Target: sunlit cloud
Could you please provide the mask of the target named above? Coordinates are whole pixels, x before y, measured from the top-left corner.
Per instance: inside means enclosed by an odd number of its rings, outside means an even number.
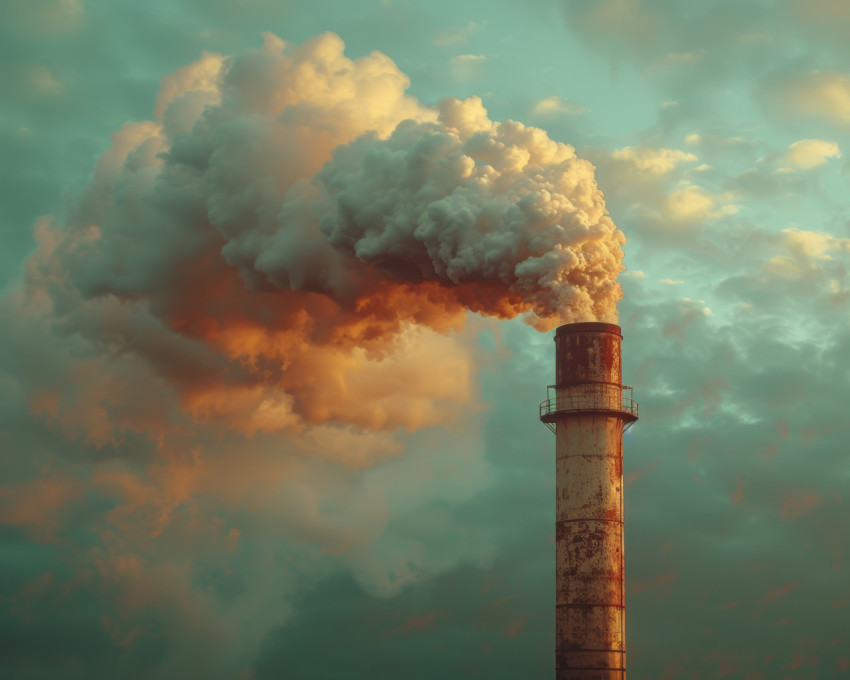
[[[637,171],[654,175],[663,175],[673,170],[678,165],[684,163],[691,163],[698,160],[694,154],[675,149],[642,147],[627,147],[614,150],[612,154],[613,159],[633,165]]]
[[[836,142],[816,139],[804,139],[791,144],[783,156],[781,161],[789,166],[779,168],[779,171],[790,171],[794,169],[805,170],[824,165],[832,158],[841,158],[842,154]]]
[[[695,185],[688,185],[671,193],[668,197],[664,209],[667,215],[675,222],[684,224],[700,222],[706,220],[735,214],[738,210],[738,206],[730,202],[732,196],[712,194],[703,188]]]
[[[552,96],[538,101],[532,108],[532,114],[547,117],[545,116],[565,115],[572,116],[581,115],[589,112],[589,109],[581,104],[567,98],[556,96]]]
[[[450,62],[450,67],[453,74],[458,80],[466,80],[481,72],[487,63],[487,57],[483,55],[467,54],[462,54],[453,58]]]

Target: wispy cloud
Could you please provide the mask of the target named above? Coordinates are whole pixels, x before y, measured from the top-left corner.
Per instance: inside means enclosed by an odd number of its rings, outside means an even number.
[[[576,101],[567,98],[556,96],[550,96],[539,101],[532,107],[531,114],[545,117],[559,115],[568,115],[572,116],[586,114],[591,110]]]
[[[487,62],[487,57],[482,55],[468,54],[464,54],[454,57],[450,62],[450,67],[453,74],[457,79],[462,80],[470,78],[481,71]]]
[[[792,143],[783,155],[780,162],[786,164],[778,169],[779,171],[806,170],[825,165],[829,159],[842,157],[838,144],[833,141],[814,139],[805,139]]]
[[[435,35],[432,41],[434,45],[442,47],[464,44],[478,30],[479,26],[476,22],[471,22],[464,26],[455,26],[442,29]]]

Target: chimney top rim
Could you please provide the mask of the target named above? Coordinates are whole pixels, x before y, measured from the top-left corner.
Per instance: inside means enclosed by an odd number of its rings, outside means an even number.
[[[610,323],[596,322],[580,322],[567,324],[557,327],[555,334],[556,339],[559,336],[587,332],[606,332],[615,334],[622,337],[621,329],[619,325]]]

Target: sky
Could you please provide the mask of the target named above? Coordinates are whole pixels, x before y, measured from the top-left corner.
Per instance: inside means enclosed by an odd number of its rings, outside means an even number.
[[[554,662],[554,438],[536,416],[554,375],[553,328],[564,321],[619,320],[623,333],[623,380],[633,387],[642,418],[623,437],[628,668],[631,679],[850,679],[850,514],[847,399],[850,394],[850,173],[850,7],[842,0],[361,0],[149,0],[9,0],[0,7],[0,146],[0,638],[6,678],[174,678],[323,680],[552,677]]]

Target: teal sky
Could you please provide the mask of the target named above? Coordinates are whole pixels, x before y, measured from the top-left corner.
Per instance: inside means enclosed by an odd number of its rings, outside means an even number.
[[[355,217],[323,216],[322,232],[367,261],[373,232],[351,246],[353,224],[390,192],[371,194],[373,175],[346,170],[363,166],[394,187],[386,139],[399,119],[431,115],[446,97],[479,97],[490,119],[538,127],[591,163],[611,218],[626,237],[619,319],[624,335],[624,381],[634,387],[642,418],[624,437],[628,660],[632,680],[734,677],[749,680],[850,678],[849,532],[850,260],[850,6],[841,0],[469,0],[417,3],[407,0],[156,0],[135,5],[104,0],[9,0],[0,10],[0,324],[0,629],[10,678],[213,678],[323,680],[552,677],[554,641],[554,439],[536,415],[554,372],[552,335],[487,312],[488,288],[461,309],[400,292],[367,319],[349,305],[373,280],[323,250],[310,230],[320,193],[338,187]],[[273,109],[284,91],[313,88],[313,81],[291,82],[263,60],[284,42],[305,62],[345,64],[327,33],[336,34],[364,75],[356,97],[339,93],[351,84],[343,70],[319,74],[337,89],[313,93],[310,106]],[[382,119],[383,86],[405,73],[414,102],[385,94],[395,118]],[[452,260],[454,283],[468,284],[466,263]],[[222,63],[230,69],[226,86],[213,77]],[[275,137],[271,121],[296,131]]]

